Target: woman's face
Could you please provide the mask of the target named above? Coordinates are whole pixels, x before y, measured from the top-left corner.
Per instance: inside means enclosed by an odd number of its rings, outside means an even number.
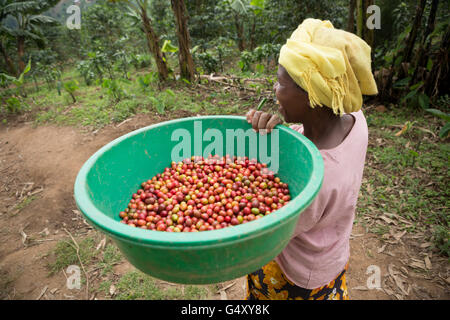
[[[278,81],[275,83],[273,88],[280,105],[279,111],[283,116],[286,122],[302,122],[303,116],[306,110],[310,109],[308,96],[306,91],[305,91],[294,82],[284,67],[279,65],[277,73]]]

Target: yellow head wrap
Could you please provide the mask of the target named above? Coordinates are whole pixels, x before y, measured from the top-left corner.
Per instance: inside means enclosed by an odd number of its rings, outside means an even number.
[[[362,106],[362,94],[373,95],[378,93],[376,84],[371,71],[371,48],[367,43],[354,34],[334,28],[330,21],[324,21],[309,18],[303,21],[283,46],[280,51],[279,64],[283,66],[294,81],[308,93],[311,107],[324,105],[332,108],[335,114],[344,115],[342,114],[358,111]]]

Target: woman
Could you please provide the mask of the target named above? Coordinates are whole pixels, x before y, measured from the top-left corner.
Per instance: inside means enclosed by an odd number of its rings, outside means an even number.
[[[367,125],[362,110],[362,94],[377,94],[377,88],[371,70],[370,48],[362,39],[351,33],[335,29],[330,22],[307,18],[294,32],[281,49],[277,76],[278,80],[274,87],[275,93],[280,106],[279,110],[287,123],[297,123],[290,128],[300,132],[312,141],[320,151],[324,161],[324,178],[322,187],[314,201],[300,216],[293,235],[287,246],[273,261],[247,276],[247,299],[348,299],[345,274],[348,267],[349,251],[349,242],[359,190],[361,185],[368,140]],[[270,132],[281,121],[276,115],[250,110],[247,114],[247,119],[254,129]]]

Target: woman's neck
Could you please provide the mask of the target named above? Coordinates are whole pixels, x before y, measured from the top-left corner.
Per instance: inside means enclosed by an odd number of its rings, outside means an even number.
[[[303,124],[304,128],[304,135],[309,139],[320,149],[330,149],[335,147],[343,141],[353,126],[353,117],[349,115],[339,116],[334,114],[332,110],[326,107],[314,107],[308,115]]]

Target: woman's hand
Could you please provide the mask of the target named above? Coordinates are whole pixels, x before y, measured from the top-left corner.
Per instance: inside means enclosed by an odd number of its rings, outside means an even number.
[[[268,133],[270,133],[275,126],[282,123],[281,119],[276,115],[272,115],[268,113],[260,111],[256,111],[255,109],[250,109],[248,113],[246,115],[247,122],[250,123],[255,131],[264,130]]]

